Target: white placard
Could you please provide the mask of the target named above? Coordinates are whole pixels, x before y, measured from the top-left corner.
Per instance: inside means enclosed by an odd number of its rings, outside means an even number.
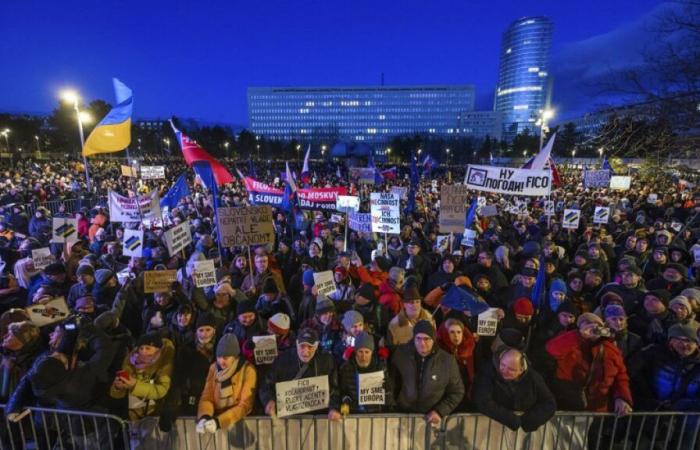
[[[314,272],[314,284],[317,289],[318,294],[327,296],[331,293],[336,291],[336,287],[333,274],[333,271],[328,271],[318,272]]]
[[[350,196],[338,195],[336,198],[336,210],[340,212],[348,213],[353,212],[358,212],[360,207],[360,201],[359,197],[355,196]]]
[[[115,222],[142,222],[141,217],[144,220],[157,221],[161,219],[161,212],[158,195],[157,191],[153,191],[150,195],[140,196],[137,204],[136,198],[125,197],[110,190],[108,195],[109,203],[109,209],[110,221]]]
[[[400,199],[396,194],[390,193],[370,193],[370,199],[372,226],[372,232],[379,232],[396,234],[400,234]]]
[[[694,260],[696,262],[700,262],[700,248],[696,248],[693,250]]]
[[[339,214],[332,214],[329,220],[330,223],[337,223],[341,224],[343,223],[343,219],[341,215]]]
[[[474,247],[475,246],[474,242],[476,237],[476,231],[471,229],[465,229],[461,243],[462,246],[470,247]]]
[[[609,207],[597,206],[594,213],[593,222],[596,224],[608,224],[610,216],[610,211]]]
[[[355,231],[360,232],[371,232],[371,213],[348,213],[348,224],[349,228]]]
[[[42,270],[55,261],[54,256],[50,253],[50,249],[47,247],[43,248],[35,249],[32,250],[32,258],[35,270]]]
[[[61,218],[52,218],[52,236],[51,243],[75,242],[78,238],[77,225],[77,219]]]
[[[577,209],[565,209],[563,214],[562,223],[562,227],[568,229],[578,229],[581,215],[581,211]]]
[[[403,186],[392,186],[390,190],[390,192],[398,195],[400,199],[405,200],[407,199],[408,189],[407,187]]]
[[[550,194],[551,188],[551,171],[489,166],[473,165],[468,165],[464,184],[471,189],[480,191],[504,194],[530,196],[546,196]]]
[[[143,230],[126,229],[124,232],[123,250],[122,253],[126,256],[130,256],[141,257],[143,249]]]
[[[185,221],[178,225],[170,229],[165,232],[166,245],[171,256],[176,254],[192,242],[192,236],[191,236],[189,223]]]
[[[276,337],[273,335],[266,335],[262,336],[253,336],[252,338],[255,345],[254,354],[256,365],[265,365],[273,363],[278,355],[278,351]]]
[[[626,190],[630,189],[631,185],[631,176],[610,176],[610,189],[615,190]]]
[[[216,285],[217,281],[216,273],[216,269],[213,260],[204,260],[202,261],[195,261],[193,277],[195,282],[195,286],[201,288]]]
[[[497,308],[490,308],[478,315],[477,330],[477,334],[481,336],[494,336],[496,335],[498,323]]]
[[[145,180],[156,179],[165,179],[165,166],[141,166],[140,169],[141,179]]]
[[[384,373],[383,371],[375,371],[377,372],[363,373],[358,373],[358,405],[381,405],[385,404]]]
[[[483,196],[478,196],[477,199],[477,206],[480,208],[486,206],[487,199]]]
[[[436,247],[440,248],[444,248],[447,249],[449,245],[449,235],[438,235],[436,238]]]
[[[328,408],[329,402],[329,384],[327,375],[298,379],[289,381],[276,383],[276,398],[277,416],[281,418],[290,416],[319,410]]]
[[[555,214],[555,208],[554,201],[549,200],[545,200],[547,201],[544,201],[544,212],[545,216],[554,216]]]
[[[33,304],[25,308],[31,322],[40,327],[64,320],[69,316],[70,312],[64,297],[58,297],[44,304],[38,303]]]

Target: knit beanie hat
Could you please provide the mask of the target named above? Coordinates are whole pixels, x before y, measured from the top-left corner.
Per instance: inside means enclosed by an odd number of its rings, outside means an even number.
[[[368,283],[363,283],[355,293],[355,295],[358,295],[363,297],[372,302],[376,301],[376,299],[373,286],[372,285]]]
[[[312,269],[306,269],[303,273],[303,281],[302,279],[303,284],[309,286],[313,286],[315,285],[314,276],[314,270]]]
[[[87,264],[80,264],[76,272],[76,276],[83,275],[89,275],[94,277],[95,273],[94,269],[91,265]]]
[[[363,330],[355,339],[355,343],[354,347],[356,350],[361,348],[365,348],[371,351],[375,351],[375,347],[374,338],[368,333]]]
[[[392,266],[392,264],[389,259],[385,257],[380,255],[375,257],[374,260],[376,262],[377,266],[380,270],[384,272],[388,272]]]
[[[104,286],[107,282],[110,279],[114,276],[114,272],[108,269],[98,269],[95,273],[95,277],[96,281],[99,286]]]
[[[683,290],[680,294],[681,295],[687,298],[691,301],[700,302],[700,289],[694,288],[688,288]]]
[[[349,331],[353,325],[362,322],[364,323],[364,319],[361,313],[354,310],[349,310],[344,313],[342,320],[342,324],[346,331]]]
[[[262,291],[263,294],[277,294],[279,293],[279,289],[275,281],[272,277],[268,277],[264,282],[263,284]]]
[[[236,314],[239,315],[252,312],[256,312],[256,302],[253,300],[247,299],[237,303],[236,308]]]
[[[152,346],[158,348],[162,348],[163,344],[162,338],[159,333],[153,332],[152,332],[141,335],[136,342],[136,348],[145,345]]]
[[[673,307],[674,305],[679,304],[685,306],[688,311],[688,312],[692,312],[692,308],[690,302],[688,298],[681,295],[674,297],[669,303],[669,308]]]
[[[531,301],[525,297],[521,297],[516,300],[513,305],[513,312],[519,315],[530,316],[534,315],[534,308]]]
[[[55,262],[50,264],[44,268],[44,273],[49,276],[54,275],[66,274],[66,270],[65,265],[59,262]]]
[[[605,319],[612,317],[619,317],[626,318],[627,315],[623,307],[617,304],[609,304],[603,311],[603,315]]]
[[[277,313],[268,319],[268,328],[276,334],[287,334],[289,330],[290,326],[290,320],[289,316],[283,313]]]
[[[421,300],[421,296],[418,289],[414,286],[409,286],[404,289],[404,293],[402,299],[403,302],[408,302],[416,300]]]
[[[618,293],[611,290],[602,295],[600,301],[601,308],[603,309],[609,305],[612,304],[624,305],[624,300]]]
[[[415,325],[413,331],[413,337],[415,338],[417,334],[421,333],[428,335],[431,339],[435,340],[435,330],[431,322],[424,320],[419,320]]]
[[[331,300],[324,296],[324,297],[318,299],[316,305],[315,309],[315,313],[318,315],[324,314],[328,312],[335,312],[335,305]]]
[[[668,339],[674,338],[685,338],[697,343],[700,343],[697,335],[696,328],[688,324],[676,323],[669,328],[667,336]]]
[[[557,314],[564,312],[567,313],[577,316],[578,314],[578,310],[574,304],[574,303],[568,300],[566,300],[560,304],[556,311]]]
[[[25,345],[33,341],[39,337],[39,328],[30,321],[24,321],[20,322],[11,323],[8,327],[8,331],[18,340],[24,345]]]
[[[669,306],[670,297],[670,293],[668,291],[660,289],[649,291],[645,294],[645,298],[647,296],[651,296],[658,299],[660,301],[667,307]]]
[[[580,315],[576,322],[578,329],[585,325],[590,324],[596,324],[601,326],[605,325],[603,321],[598,315],[588,312]]]
[[[212,313],[207,312],[203,312],[198,315],[196,322],[195,330],[201,327],[205,326],[209,326],[216,329],[216,322],[215,318]]]
[[[236,335],[232,333],[228,333],[221,337],[217,345],[216,350],[216,356],[220,357],[239,356],[240,352],[240,346]]]

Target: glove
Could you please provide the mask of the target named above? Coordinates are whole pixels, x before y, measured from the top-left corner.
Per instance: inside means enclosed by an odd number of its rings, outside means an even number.
[[[211,433],[215,433],[219,429],[219,425],[218,420],[214,419],[210,419],[205,422],[204,427],[207,432]]]
[[[453,285],[454,287],[454,282],[446,282],[441,285],[440,284],[440,288],[443,292],[447,292]]]
[[[211,420],[212,420],[211,416],[206,415],[208,416],[202,416],[197,423],[196,428],[196,432],[202,434],[203,434],[207,431],[205,427],[206,427],[206,423]]]

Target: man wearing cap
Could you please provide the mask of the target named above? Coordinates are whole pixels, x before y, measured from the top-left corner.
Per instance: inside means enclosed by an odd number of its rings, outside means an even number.
[[[635,333],[629,331],[626,311],[621,305],[613,303],[609,303],[602,311],[605,324],[613,333],[614,342],[620,351],[627,365],[628,372],[631,378],[635,372],[629,363],[643,347],[643,342],[641,337]]]
[[[434,425],[438,425],[442,418],[454,411],[464,397],[464,387],[456,359],[436,345],[436,332],[433,323],[427,320],[419,320],[412,329],[413,335],[412,340],[398,347],[392,357],[391,362],[395,379],[394,384],[398,392],[396,399],[398,409],[403,412],[425,414],[427,421]]]
[[[361,331],[355,338],[354,344],[347,360],[343,364],[339,371],[339,381],[342,405],[341,409],[347,406],[350,414],[363,413],[378,413],[392,411],[394,404],[392,379],[389,374],[386,360],[379,357],[375,349],[375,338],[367,332]],[[378,398],[371,399],[372,404],[360,404],[359,387],[359,374],[375,373],[382,372],[383,378],[383,387],[381,395],[373,392],[372,396],[383,396],[383,403],[377,405]]]
[[[296,341],[296,346],[287,350],[278,356],[271,368],[266,374],[264,382],[260,386],[259,394],[260,400],[267,415],[275,417],[277,413],[276,383],[305,378],[324,376],[328,376],[329,396],[328,418],[332,420],[340,420],[341,416],[339,412],[340,404],[340,399],[337,370],[331,354],[318,352],[319,338],[316,331],[307,327],[299,331]]]
[[[413,328],[416,323],[423,320],[427,321],[435,326],[431,313],[422,307],[422,298],[416,286],[412,282],[407,281],[402,300],[402,310],[389,322],[387,334],[387,346],[392,349],[399,345],[410,342],[413,338]]]
[[[90,265],[84,263],[79,265],[76,274],[78,282],[72,285],[70,289],[66,300],[70,308],[73,307],[75,302],[78,298],[92,293],[93,287],[95,283],[95,269]]]

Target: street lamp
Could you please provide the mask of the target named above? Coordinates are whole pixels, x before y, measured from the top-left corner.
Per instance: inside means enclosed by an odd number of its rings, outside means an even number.
[[[527,155],[527,150],[523,150],[523,157],[526,157]]]
[[[41,153],[40,140],[40,139],[38,135],[35,135],[34,137],[36,142],[37,148],[37,152]]]
[[[325,156],[325,154],[327,147],[326,145],[322,145],[321,148],[321,150],[322,158],[326,157]]]
[[[296,145],[297,157],[299,163],[300,160],[300,153],[301,145],[299,144]]]
[[[225,152],[225,157],[228,157],[228,151],[230,143],[227,141],[224,142]]]
[[[7,152],[10,153],[12,164],[14,167],[14,155],[10,150],[9,139],[9,135],[11,130],[8,128],[4,129],[1,134],[5,137],[6,147]]]
[[[168,138],[164,138],[163,140],[166,145],[168,154],[170,154],[170,139]]]
[[[576,157],[575,156],[576,151],[574,148],[571,152],[572,159]]]
[[[445,149],[447,156],[447,164],[449,167],[450,161],[450,148],[446,148],[446,151]]]
[[[554,110],[550,109],[545,109],[540,111],[540,115],[539,119],[535,123],[535,125],[540,126],[540,140],[539,149],[541,150],[543,146],[544,139],[544,135],[545,131],[548,131],[547,123],[550,119],[554,117]]]
[[[598,150],[600,157],[601,159],[602,157],[604,152],[604,148],[602,147],[601,146]]]
[[[256,147],[257,147],[258,159],[260,159],[260,144],[257,144]]]
[[[81,155],[84,145],[84,141],[83,120],[89,118],[89,116],[82,115],[79,106],[79,96],[75,90],[64,90],[61,94],[61,99],[66,102],[73,105],[75,111],[78,124],[80,143],[81,144],[80,151]],[[87,157],[83,154],[83,160],[88,191],[91,191],[91,182],[89,176]]]

